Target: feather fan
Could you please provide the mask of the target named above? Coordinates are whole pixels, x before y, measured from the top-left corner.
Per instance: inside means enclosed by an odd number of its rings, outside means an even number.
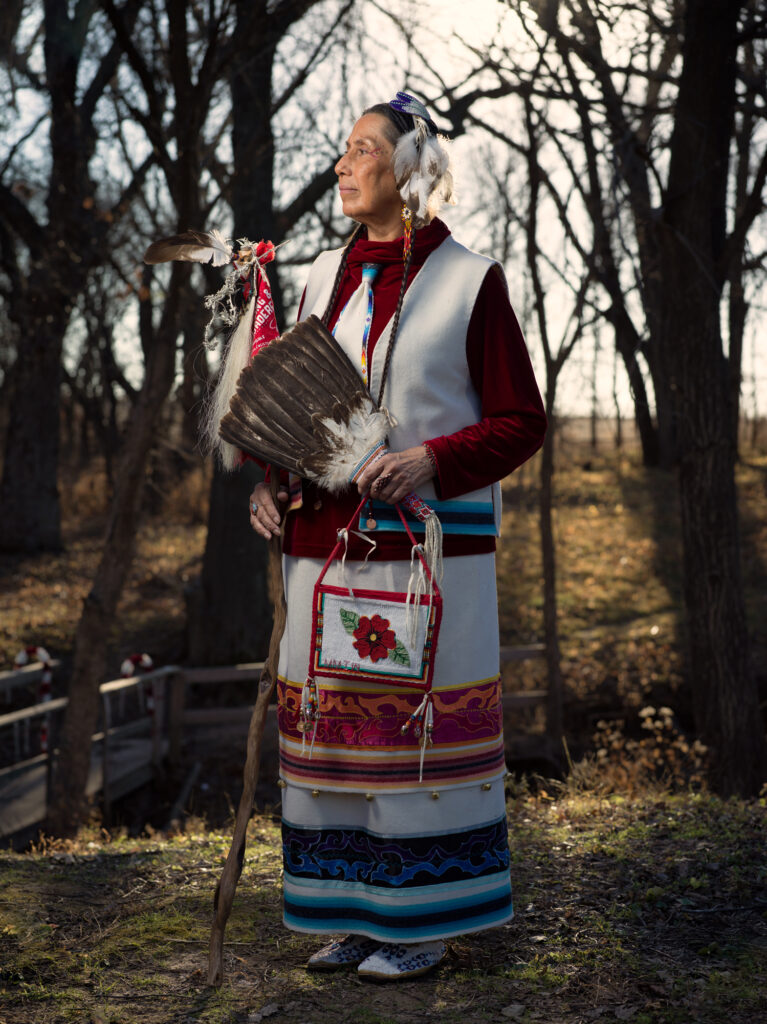
[[[314,481],[336,493],[347,486],[358,463],[387,436],[388,421],[385,413],[377,410],[359,375],[332,335],[317,317],[313,315],[299,323],[257,354],[241,372],[229,411],[220,422],[219,432],[225,440],[252,455]]]
[[[214,229],[209,232],[189,231],[158,240],[148,247],[144,255],[144,262],[148,264],[156,264],[175,260],[191,262],[211,263],[215,266],[226,266],[232,261],[233,248],[218,230]]]

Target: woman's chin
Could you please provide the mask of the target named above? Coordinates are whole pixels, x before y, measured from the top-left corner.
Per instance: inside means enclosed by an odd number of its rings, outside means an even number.
[[[364,222],[364,212],[357,207],[359,206],[351,200],[346,201],[342,201],[342,211],[345,216],[359,222]]]

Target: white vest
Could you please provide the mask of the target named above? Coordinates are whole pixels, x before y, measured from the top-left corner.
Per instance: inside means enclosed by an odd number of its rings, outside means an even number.
[[[432,437],[448,435],[481,420],[481,404],[471,380],[466,357],[466,340],[471,315],[483,280],[494,261],[471,251],[449,236],[427,258],[405,294],[382,402],[397,423],[388,433],[391,450],[401,450],[418,445]],[[322,253],[311,267],[301,314],[322,316],[329,299],[342,253],[341,249]],[[495,533],[499,533],[501,510],[499,483],[463,495],[442,505],[462,502],[492,503]],[[370,393],[377,398],[392,325],[390,321],[376,342],[370,370]],[[339,328],[337,339],[355,367],[360,368],[361,337],[347,338]],[[419,493],[430,505],[437,495],[432,482],[419,486]]]

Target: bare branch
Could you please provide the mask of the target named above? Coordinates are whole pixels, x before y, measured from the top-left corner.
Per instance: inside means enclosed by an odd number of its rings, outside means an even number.
[[[328,42],[354,5],[357,0],[348,0],[340,10],[336,18],[330,25],[319,41],[307,60],[303,68],[295,76],[279,97],[272,102],[271,111],[273,116],[280,111],[287,102],[304,83],[308,77],[318,58],[325,50]]]

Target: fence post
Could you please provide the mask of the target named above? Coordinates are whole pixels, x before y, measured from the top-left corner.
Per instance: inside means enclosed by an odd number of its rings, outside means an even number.
[[[109,821],[111,809],[111,801],[109,771],[109,732],[111,725],[111,711],[108,692],[101,694],[103,744],[102,749],[102,806],[105,822]]]
[[[169,707],[169,749],[168,756],[170,765],[176,765],[180,762],[183,742],[183,715],[185,707],[186,687],[186,675],[182,669],[172,677]]]
[[[161,679],[153,679],[151,685],[153,706],[151,722],[151,750],[152,764],[155,771],[159,769],[163,758],[162,742],[164,731],[167,675],[163,675]]]

